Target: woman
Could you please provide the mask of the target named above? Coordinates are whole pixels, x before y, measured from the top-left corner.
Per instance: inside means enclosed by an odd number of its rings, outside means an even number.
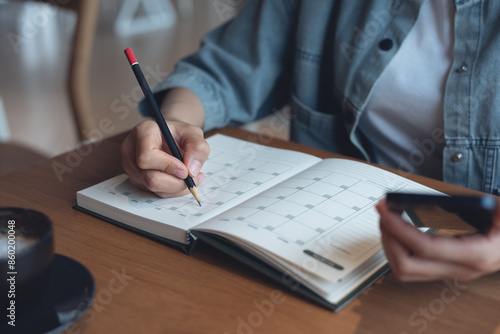
[[[179,62],[175,70],[155,90],[155,96],[183,153],[185,165],[164,151],[160,132],[154,122],[144,122],[136,127],[122,145],[123,165],[133,183],[165,197],[184,195],[186,191],[183,180],[189,173],[199,185],[205,176],[199,172],[210,150],[203,137],[203,131],[227,125],[243,124],[269,114],[287,104],[292,105],[291,140],[356,157],[493,194],[500,195],[500,166],[497,162],[500,146],[500,118],[496,106],[500,105],[500,91],[497,87],[497,55],[500,48],[500,24],[496,18],[500,16],[500,2],[485,0],[460,1],[456,4],[450,0],[310,1],[288,0],[250,1],[237,17],[206,36],[199,51]],[[402,280],[430,280],[442,278],[472,279],[500,269],[500,214],[496,214],[493,228],[486,234],[455,238],[430,237],[405,224],[399,215],[389,211],[383,201],[378,205],[383,244],[395,275]]]

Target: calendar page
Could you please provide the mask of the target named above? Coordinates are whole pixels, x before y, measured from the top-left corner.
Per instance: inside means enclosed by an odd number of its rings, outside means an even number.
[[[321,161],[322,159],[303,153],[272,148],[218,134],[206,139],[212,150],[201,171],[206,174],[205,181],[197,187],[200,198],[201,206],[194,200],[191,194],[175,198],[161,198],[150,192],[139,189],[130,183],[127,174],[122,174],[77,193],[78,205],[107,217],[111,214],[118,218],[109,217],[148,232],[187,244],[186,232],[201,223],[251,198],[290,177]]]
[[[329,281],[339,280],[382,249],[378,223],[379,219],[375,207],[378,201],[385,197],[386,192],[408,192],[434,194],[440,194],[439,192],[390,172],[359,162],[343,159],[325,159],[317,164],[250,199],[198,227],[197,230],[215,232],[246,248],[272,254],[277,262],[288,263],[302,271],[308,272]]]

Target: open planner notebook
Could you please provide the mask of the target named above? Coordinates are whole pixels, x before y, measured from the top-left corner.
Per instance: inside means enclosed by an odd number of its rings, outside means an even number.
[[[359,162],[343,159],[322,159],[302,153],[263,146],[222,135],[215,135],[207,139],[212,151],[202,169],[207,178],[198,188],[202,207],[198,206],[191,194],[178,198],[162,199],[151,193],[137,189],[128,180],[127,175],[123,174],[78,192],[76,208],[105,220],[181,248],[189,254],[200,239],[226,252],[328,308],[338,310],[389,269],[382,247],[375,204],[389,192],[417,192],[435,194],[439,192],[384,170]]]

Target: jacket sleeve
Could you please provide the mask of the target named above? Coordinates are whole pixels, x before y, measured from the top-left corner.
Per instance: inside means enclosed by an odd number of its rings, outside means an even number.
[[[204,131],[218,127],[243,124],[267,115],[286,104],[289,97],[290,80],[293,57],[293,26],[295,2],[290,0],[250,0],[236,17],[203,37],[200,50],[178,62],[174,70],[154,89],[155,97],[159,103],[168,89],[179,87],[189,89],[201,99],[205,113]],[[147,105],[142,101],[139,108],[143,114],[149,114]]]

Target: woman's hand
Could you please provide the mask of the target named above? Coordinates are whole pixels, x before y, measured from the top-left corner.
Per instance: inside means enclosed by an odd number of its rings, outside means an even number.
[[[380,217],[380,227],[382,235],[382,241],[386,255],[391,265],[394,274],[400,281],[427,281],[447,278],[468,281],[493,272],[500,270],[500,213],[498,209],[494,216],[492,228],[486,233],[452,237],[433,236],[423,233],[403,220],[399,214],[390,210],[383,199],[377,206]]]
[[[189,173],[197,186],[204,180],[204,174],[199,172],[210,152],[209,144],[204,139],[202,128],[179,121],[168,122],[168,126],[176,142],[183,157],[184,163],[172,156],[157,124],[152,121],[145,121],[134,128],[121,145],[122,164],[132,183],[142,189],[151,191],[162,197],[173,197],[185,195],[189,193],[184,180]]]

